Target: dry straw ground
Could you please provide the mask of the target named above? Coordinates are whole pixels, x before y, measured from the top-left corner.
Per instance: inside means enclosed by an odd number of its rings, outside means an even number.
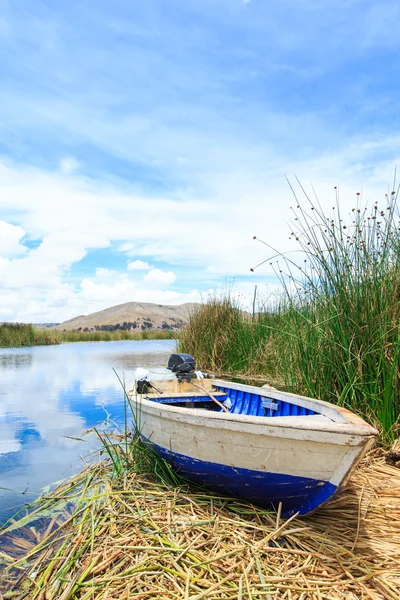
[[[328,505],[307,518],[283,520],[279,516],[243,503],[187,489],[169,489],[148,477],[132,474],[118,481],[111,479],[111,470],[106,462],[90,467],[78,477],[54,491],[47,503],[26,521],[15,523],[2,533],[0,543],[3,574],[0,586],[4,598],[39,600],[83,600],[252,599],[347,599],[399,600],[400,596],[400,470],[394,465],[388,465],[388,453],[376,448],[364,461],[340,495]],[[395,453],[389,459],[396,460]]]

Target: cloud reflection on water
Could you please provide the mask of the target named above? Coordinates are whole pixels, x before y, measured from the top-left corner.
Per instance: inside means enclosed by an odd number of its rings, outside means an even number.
[[[18,349],[0,349],[0,488],[8,488],[16,491],[0,490],[0,524],[26,502],[32,501],[44,486],[71,474],[83,466],[82,456],[87,456],[96,443],[93,437],[82,443],[69,438],[82,436],[85,430],[104,421],[109,413],[113,421],[120,423],[123,418],[123,393],[114,368],[120,376],[124,376],[128,387],[132,383],[134,370],[140,365],[148,368],[164,366],[176,343],[171,340],[158,341],[145,340],[138,342],[129,341],[65,344],[58,346],[37,347]],[[27,493],[21,493],[28,487]]]

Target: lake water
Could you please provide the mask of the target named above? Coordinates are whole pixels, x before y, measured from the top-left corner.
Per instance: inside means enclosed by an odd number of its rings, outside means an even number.
[[[79,438],[88,429],[103,422],[107,417],[118,425],[123,422],[124,405],[122,389],[114,370],[125,379],[128,389],[133,381],[133,371],[139,366],[153,368],[166,366],[169,356],[175,349],[175,340],[154,341],[137,341],[79,343],[23,348],[0,348],[0,525],[26,504],[32,502],[45,486],[76,473],[84,466],[84,459],[96,445],[95,437],[89,436],[80,442],[70,438]]]

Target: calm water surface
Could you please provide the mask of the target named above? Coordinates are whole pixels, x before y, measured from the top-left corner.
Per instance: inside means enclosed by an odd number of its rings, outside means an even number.
[[[85,465],[81,456],[87,456],[97,443],[90,435],[82,443],[71,438],[81,436],[84,431],[104,421],[107,417],[119,425],[123,420],[123,392],[113,369],[121,376],[125,376],[127,387],[132,386],[133,372],[138,366],[153,367],[165,367],[169,356],[174,350],[175,342],[170,340],[160,341],[132,341],[80,343],[12,349],[0,348],[0,524],[5,521],[19,509],[36,498],[43,487],[77,472]]]

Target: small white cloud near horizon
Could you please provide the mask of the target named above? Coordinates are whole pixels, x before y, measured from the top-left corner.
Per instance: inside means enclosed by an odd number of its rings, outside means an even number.
[[[144,276],[143,281],[148,284],[161,285],[168,285],[173,283],[176,279],[176,274],[171,271],[163,271],[157,268],[153,268]]]
[[[132,261],[128,262],[127,267],[128,270],[148,270],[148,271],[154,268],[155,267],[146,262],[141,260],[134,260],[136,261]]]

